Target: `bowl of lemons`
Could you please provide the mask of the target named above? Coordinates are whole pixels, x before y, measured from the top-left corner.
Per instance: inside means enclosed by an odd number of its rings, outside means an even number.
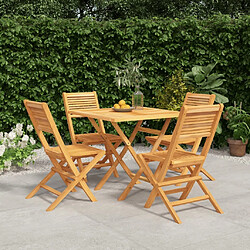
[[[126,103],[124,100],[121,100],[117,103],[119,104],[114,104],[113,109],[114,111],[119,112],[131,112],[134,108],[127,104]]]

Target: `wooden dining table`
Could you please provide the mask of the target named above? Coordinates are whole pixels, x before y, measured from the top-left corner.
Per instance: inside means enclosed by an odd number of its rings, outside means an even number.
[[[140,168],[140,162],[135,151],[131,145],[136,136],[139,131],[142,132],[158,135],[157,139],[150,152],[156,151],[160,144],[162,138],[165,134],[171,119],[178,117],[179,113],[178,111],[173,111],[155,108],[143,107],[143,109],[135,109],[130,112],[119,112],[115,111],[111,108],[105,108],[93,110],[82,110],[84,109],[70,110],[71,114],[78,115],[83,117],[87,117],[93,126],[97,131],[101,135],[112,152],[116,159],[114,163],[107,172],[102,179],[95,188],[95,190],[100,190],[105,183],[116,168],[119,163],[130,178],[132,179],[134,175],[123,160],[123,158],[128,149]],[[95,121],[102,120],[111,122],[111,123],[118,134],[119,134],[125,145],[120,154],[119,154],[114,146],[106,135],[105,129]],[[155,119],[164,119],[165,121],[163,126],[161,130],[158,130],[146,127],[142,127],[143,121],[148,120],[152,120]],[[118,124],[118,123],[123,122],[128,122],[131,121],[138,121],[132,133],[129,138],[126,136]]]

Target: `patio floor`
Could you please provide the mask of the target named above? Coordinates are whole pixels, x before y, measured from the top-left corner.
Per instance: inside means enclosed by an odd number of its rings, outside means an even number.
[[[120,178],[111,177],[100,191],[93,191],[98,201],[93,203],[89,201],[82,190],[67,196],[53,212],[44,211],[56,197],[45,190],[41,190],[32,199],[26,200],[25,197],[46,174],[45,172],[8,176],[0,176],[0,249],[85,249],[210,249],[250,249],[250,164],[224,159],[209,153],[204,168],[217,179],[213,182],[204,177],[206,184],[223,210],[224,214],[216,213],[209,201],[204,201],[176,207],[176,210],[183,224],[175,223],[161,200],[158,197],[150,209],[145,209],[144,205],[151,190],[151,185],[143,182],[134,188],[126,200],[120,202],[116,201],[130,180],[119,166],[118,170]],[[92,190],[101,179],[106,170],[92,170],[88,177],[88,184]],[[57,176],[49,184],[54,187],[62,190],[64,186]],[[130,158],[125,161],[131,169],[137,170],[136,164]],[[191,191],[190,197],[201,194],[200,189],[196,185],[192,193]],[[171,200],[179,195],[170,195]]]

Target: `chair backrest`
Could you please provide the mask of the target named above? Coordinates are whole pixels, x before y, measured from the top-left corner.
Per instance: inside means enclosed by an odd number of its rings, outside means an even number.
[[[48,147],[50,147],[43,133],[44,132],[50,133],[53,134],[56,140],[58,145],[61,149],[65,146],[60,135],[55,123],[48,106],[47,103],[30,101],[28,100],[24,100],[24,103],[29,116],[32,122],[36,132],[45,150],[50,148]]]
[[[99,105],[97,95],[95,91],[91,92],[85,92],[69,93],[63,92],[63,98],[65,109],[68,125],[72,143],[77,143],[76,139],[76,135],[74,131],[73,123],[72,122],[72,118],[82,118],[82,116],[78,115],[71,114],[71,111],[74,110],[84,109],[85,110],[100,109]],[[104,126],[102,120],[98,121],[103,130],[104,130]]]
[[[206,105],[211,105],[213,104],[215,99],[215,95],[213,94],[201,94],[188,92],[185,97],[185,99],[183,103],[183,105],[193,106]]]
[[[196,138],[201,138],[206,137],[206,140],[200,155],[206,157],[209,150],[215,134],[223,109],[223,104],[219,104],[215,105],[190,106],[182,106],[177,123],[173,133],[172,139],[167,151],[166,161],[164,164],[168,165],[171,161],[175,151],[176,151],[178,143],[181,139]]]

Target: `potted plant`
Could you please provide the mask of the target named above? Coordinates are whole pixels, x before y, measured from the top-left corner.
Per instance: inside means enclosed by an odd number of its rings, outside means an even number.
[[[225,109],[223,116],[224,119],[228,121],[228,127],[231,132],[231,136],[227,140],[229,147],[230,151],[230,155],[235,156],[244,156],[246,152],[246,146],[250,137],[250,115],[245,112],[247,111],[242,110],[241,105],[242,107],[242,102],[238,108],[234,102],[234,106],[230,106]]]
[[[117,85],[119,89],[122,86],[126,86],[131,87],[135,86],[136,90],[132,97],[132,106],[137,109],[139,109],[143,107],[143,94],[140,90],[140,83],[145,83],[147,79],[143,77],[142,73],[140,71],[141,67],[140,62],[135,59],[131,59],[131,57],[127,57],[125,61],[125,64],[120,68],[115,68],[116,72],[116,75],[114,81]]]

